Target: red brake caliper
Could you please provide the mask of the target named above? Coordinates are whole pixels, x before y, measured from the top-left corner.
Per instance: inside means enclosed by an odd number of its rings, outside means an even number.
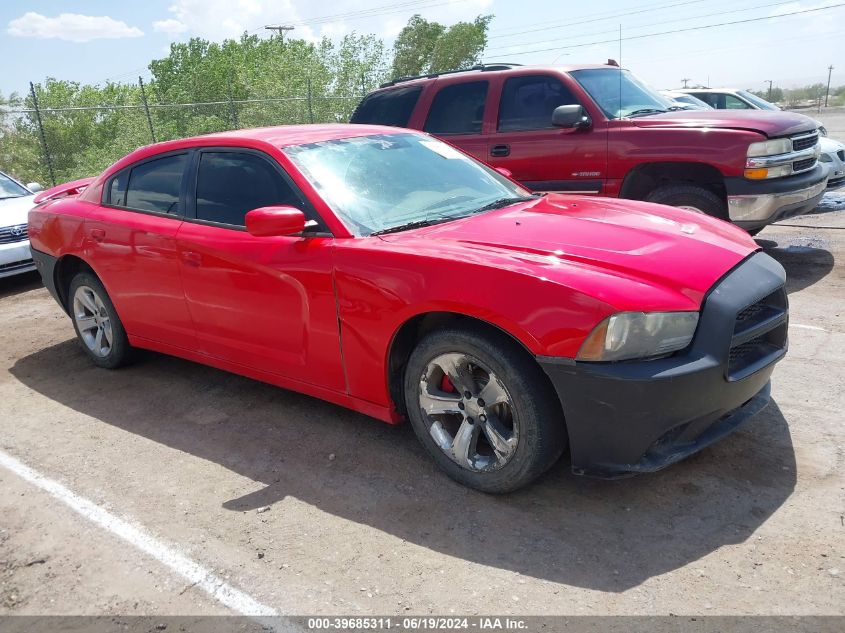
[[[441,380],[440,388],[443,392],[450,393],[456,393],[457,390],[455,388],[448,376],[444,374]]]

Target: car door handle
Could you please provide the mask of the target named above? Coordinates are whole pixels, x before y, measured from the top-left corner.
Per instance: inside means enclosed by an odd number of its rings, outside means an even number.
[[[510,155],[510,146],[506,144],[500,144],[492,147],[490,151],[490,155],[496,157],[502,157]]]
[[[182,251],[182,259],[184,263],[191,266],[198,267],[202,264],[202,258],[200,254],[196,252],[188,251]]]
[[[91,238],[97,242],[102,242],[104,239],[106,234],[104,230],[95,228],[90,231]]]

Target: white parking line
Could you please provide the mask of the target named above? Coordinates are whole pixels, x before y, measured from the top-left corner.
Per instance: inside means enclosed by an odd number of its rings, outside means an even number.
[[[795,328],[812,330],[816,331],[829,332],[825,328],[809,325],[794,323],[790,323],[788,327],[793,327]]]
[[[233,587],[207,569],[147,533],[141,528],[133,525],[129,522],[116,516],[92,502],[78,495],[59,483],[40,474],[7,453],[0,451],[0,464],[23,479],[43,490],[81,515],[128,542],[138,549],[148,554],[194,585],[203,590],[220,603],[241,614],[256,617],[270,617],[279,615],[277,611],[257,601],[245,593]]]

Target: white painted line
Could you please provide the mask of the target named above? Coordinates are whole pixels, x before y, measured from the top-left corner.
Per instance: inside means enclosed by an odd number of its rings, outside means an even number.
[[[816,331],[829,332],[825,328],[809,325],[794,323],[790,323],[788,327],[793,327],[795,328],[812,330]]]
[[[270,617],[279,615],[276,610],[262,604],[243,592],[233,587],[207,569],[147,533],[141,528],[133,525],[129,522],[116,516],[92,502],[76,494],[61,484],[40,474],[8,454],[0,450],[0,464],[23,479],[43,490],[68,506],[79,514],[126,541],[138,549],[151,556],[194,585],[205,591],[218,602],[241,614],[256,617]]]

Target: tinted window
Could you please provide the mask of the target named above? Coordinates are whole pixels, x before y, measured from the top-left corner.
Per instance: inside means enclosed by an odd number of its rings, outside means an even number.
[[[197,219],[240,226],[245,226],[244,217],[248,211],[262,207],[276,205],[288,205],[301,208],[302,204],[294,191],[269,161],[255,155],[230,152],[205,152],[201,155],[197,179],[196,198]]]
[[[751,106],[744,101],[730,94],[725,94],[725,109],[752,109]]]
[[[719,105],[718,94],[714,93],[695,93],[694,96],[698,98],[714,108],[719,109]]]
[[[557,106],[577,104],[578,102],[566,86],[557,78],[549,76],[527,76],[508,79],[505,83],[500,104],[498,130],[504,131],[551,128],[552,113]]]
[[[350,123],[363,124],[375,124],[400,127],[406,127],[421,92],[421,87],[407,87],[369,94],[358,106],[350,119]]]
[[[126,206],[126,187],[130,170],[126,170],[112,178],[108,190],[108,203],[114,206]]]
[[[182,180],[188,157],[187,153],[158,159],[141,164],[131,169],[125,197],[125,205],[119,205],[133,209],[171,213],[177,213],[181,211],[179,205]],[[120,184],[115,185],[113,180],[111,185],[116,188],[119,196]]]
[[[435,96],[424,127],[425,131],[437,134],[465,134],[481,132],[485,104],[488,88],[488,82],[483,81],[450,85],[444,87]]]

